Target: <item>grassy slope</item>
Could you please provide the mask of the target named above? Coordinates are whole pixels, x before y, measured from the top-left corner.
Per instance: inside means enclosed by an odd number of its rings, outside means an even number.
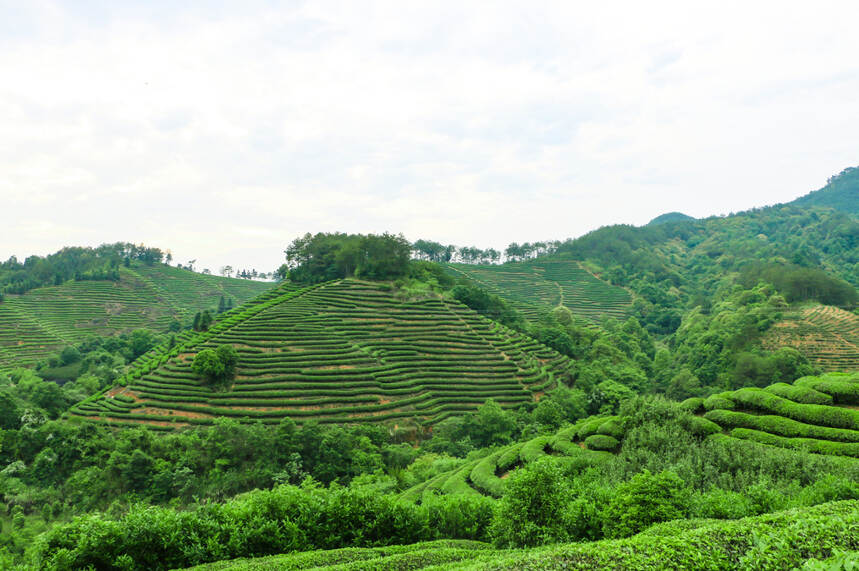
[[[450,264],[446,266],[452,275],[468,278],[496,294],[509,300],[528,318],[534,318],[542,311],[547,311],[560,305],[568,307],[574,314],[591,321],[598,322],[610,317],[623,320],[631,310],[631,296],[625,289],[611,285],[599,279],[572,260],[540,258],[536,260],[498,265]]]
[[[659,525],[627,539],[555,545],[528,550],[496,550],[475,542],[435,542],[389,548],[318,551],[216,563],[193,568],[199,571],[252,571],[314,569],[318,570],[481,569],[583,569],[787,569],[802,565],[812,559],[827,559],[836,550],[859,551],[859,500],[831,503],[731,521],[704,520],[671,522]],[[856,553],[847,556],[856,562]]]
[[[236,305],[273,286],[267,283],[205,275],[160,264],[155,266],[134,265],[130,268],[120,267],[120,281],[70,281],[58,286],[38,288],[20,296],[9,295],[0,305],[0,368],[31,364],[71,344],[79,342],[91,334],[109,335],[143,327],[164,332],[172,319],[186,321],[198,310],[216,308],[220,297],[232,298]]]
[[[354,280],[343,280],[299,290],[289,283],[234,312],[205,336],[190,340],[169,355],[152,356],[145,369],[124,388],[115,388],[102,399],[79,404],[72,413],[86,417],[172,426],[189,423],[210,423],[219,416],[248,417],[274,423],[287,416],[297,420],[312,418],[324,422],[370,422],[413,418],[432,423],[456,412],[474,409],[491,397],[507,408],[528,402],[560,380],[569,381],[570,360],[531,339],[484,318],[459,303],[434,297],[410,301],[398,299],[388,285]],[[236,382],[228,391],[214,392],[191,372],[192,359],[198,351],[222,344],[232,344],[239,353]]]
[[[859,371],[859,318],[856,314],[835,307],[819,305],[808,305],[790,311],[783,320],[773,326],[762,339],[763,347],[773,350],[785,346],[794,347],[809,358],[813,363],[825,371]]]

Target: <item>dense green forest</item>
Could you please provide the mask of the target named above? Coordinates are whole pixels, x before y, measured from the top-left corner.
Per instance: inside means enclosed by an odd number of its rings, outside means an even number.
[[[859,560],[859,379],[855,356],[859,223],[856,219],[857,169],[846,169],[821,190],[788,204],[699,221],[672,212],[643,227],[612,226],[573,240],[512,244],[504,250],[449,246],[426,239],[410,243],[398,234],[307,233],[287,246],[277,286],[206,276],[162,264],[162,252],[129,244],[65,249],[55,255],[1,264],[3,322],[15,325],[0,353],[0,565],[10,569],[279,569],[283,568],[416,569],[765,568],[848,569]],[[94,313],[74,314],[54,300],[68,298],[85,307],[89,298],[132,307],[121,320],[83,329]],[[136,309],[130,293],[154,292],[161,311]],[[18,358],[12,349],[31,331],[38,358]]]

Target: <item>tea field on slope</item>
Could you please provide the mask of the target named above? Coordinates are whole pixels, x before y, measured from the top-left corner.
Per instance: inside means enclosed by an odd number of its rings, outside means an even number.
[[[97,420],[171,426],[212,423],[218,417],[251,418],[274,424],[287,417],[297,420],[314,419],[320,422],[373,422],[414,418],[431,424],[455,413],[473,410],[490,398],[508,409],[531,401],[560,381],[569,383],[571,360],[525,336],[486,319],[456,301],[433,296],[415,300],[398,299],[390,285],[347,279],[301,289],[288,283],[229,313],[211,330],[186,341],[165,354],[145,356],[123,386],[73,408],[73,414]],[[235,381],[227,391],[214,391],[192,372],[191,365],[196,352],[221,345],[232,345],[239,353]]]
[[[817,377],[803,377],[792,384],[777,383],[764,389],[747,388],[715,395],[706,399],[696,398],[685,400],[682,407],[698,415],[690,417],[687,429],[702,437],[710,436],[728,441],[737,440],[837,457],[859,458],[859,374],[831,373]],[[405,500],[420,501],[430,494],[479,494],[496,498],[503,496],[507,475],[514,469],[525,466],[546,455],[565,457],[581,465],[592,465],[603,461],[622,446],[625,432],[624,418],[617,416],[596,416],[583,419],[553,434],[538,436],[530,440],[500,448],[483,458],[474,460],[405,491],[400,497]]]
[[[576,315],[593,322],[601,322],[608,318],[623,319],[630,314],[632,298],[628,291],[597,278],[575,261],[554,259],[537,259],[532,261],[509,263],[497,265],[447,264],[448,272],[457,277],[466,277],[490,291],[508,300],[529,319],[535,319],[540,313],[561,305],[566,306]]]
[[[794,347],[806,356],[816,365],[825,371],[852,371],[859,370],[859,315],[832,306],[814,305],[796,309],[788,313],[783,320],[773,326],[764,337],[762,341],[765,348],[773,350],[785,346]]]
[[[764,389],[745,388],[700,399],[686,401],[687,406],[705,411],[703,418],[717,424],[729,437],[789,449],[802,450],[818,454],[859,458],[859,374],[830,373],[817,377],[812,376],[800,378],[792,384],[776,383]]]
[[[222,295],[238,304],[272,287],[269,283],[199,274],[170,266],[134,264],[129,268],[121,267],[119,281],[70,281],[58,286],[41,287],[21,295],[8,295],[0,305],[0,368],[28,365],[59,351],[65,346],[80,342],[90,335],[112,335],[139,328],[165,331],[173,320],[187,322],[196,311],[216,308]]]

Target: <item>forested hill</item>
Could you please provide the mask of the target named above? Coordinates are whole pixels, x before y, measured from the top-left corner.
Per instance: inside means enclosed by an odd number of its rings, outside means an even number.
[[[826,186],[819,190],[810,193],[793,201],[791,204],[798,206],[819,206],[830,207],[842,212],[855,216],[859,215],[859,168],[851,167],[844,170],[840,174],[829,179]]]
[[[812,299],[828,305],[851,307],[856,303],[855,287],[859,284],[859,222],[851,211],[855,206],[855,188],[845,184],[855,171],[845,171],[826,188],[806,196],[807,201],[756,209],[728,216],[636,227],[624,225],[605,227],[560,245],[555,256],[582,261],[598,275],[614,284],[629,288],[637,294],[636,309],[639,316],[656,332],[669,333],[676,328],[681,311],[695,306],[709,307],[719,292],[739,282],[749,287],[760,280],[771,282],[792,302]],[[837,210],[821,205],[827,203],[848,205]]]
[[[196,312],[207,310],[216,311],[220,304],[237,305],[272,287],[271,283],[206,275],[152,261],[136,259],[111,265],[111,261],[94,257],[85,264],[78,264],[76,270],[51,264],[52,273],[43,274],[37,271],[6,270],[7,285],[12,284],[0,304],[0,368],[31,365],[59,352],[65,347],[79,344],[90,336],[109,336],[144,328],[160,333],[187,327]],[[11,281],[16,273],[27,277],[18,281]],[[8,293],[22,287],[24,294]],[[51,285],[41,285],[42,276]]]

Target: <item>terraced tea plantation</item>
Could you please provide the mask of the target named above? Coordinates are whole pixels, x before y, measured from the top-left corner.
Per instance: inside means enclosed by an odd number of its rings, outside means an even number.
[[[608,318],[623,319],[629,315],[632,300],[628,291],[599,279],[583,268],[576,261],[535,259],[531,261],[493,265],[447,264],[446,267],[451,274],[458,277],[466,277],[492,292],[508,300],[529,319],[534,319],[542,313],[560,305],[566,306],[576,315],[593,322],[601,322]]]
[[[817,377],[804,377],[791,384],[777,383],[764,389],[747,388],[715,395],[705,399],[690,399],[683,402],[687,407],[704,413],[703,418],[717,424],[730,437],[789,449],[804,450],[818,454],[859,458],[859,374],[830,373]]]
[[[58,286],[38,288],[20,296],[9,295],[0,305],[0,368],[31,364],[72,344],[80,342],[90,334],[107,335],[120,333],[138,328],[147,328],[163,332],[174,318],[186,323],[197,310],[217,308],[220,296],[233,299],[238,304],[272,287],[269,283],[204,275],[164,265],[135,265],[130,268],[120,267],[120,281],[70,281]]]
[[[785,319],[771,328],[763,339],[764,346],[769,349],[776,349],[783,346],[794,347],[825,371],[852,371],[859,370],[859,315],[831,306],[816,305],[797,310],[786,315]]]
[[[165,427],[213,422],[219,416],[254,419],[273,424],[286,417],[300,421],[311,418],[323,422],[372,422],[415,418],[430,424],[452,414],[475,409],[490,397],[506,408],[532,401],[559,381],[570,382],[569,359],[527,337],[484,318],[457,302],[434,297],[412,301],[398,299],[388,285],[348,279],[301,289],[287,283],[228,314],[216,326],[164,354],[145,356],[124,386],[78,405],[72,413],[89,419],[116,422],[141,422]],[[194,355],[202,349],[232,344],[239,354],[236,379],[228,391],[215,392],[190,370]]]
[[[404,492],[400,498],[409,501],[418,501],[430,494],[456,494],[483,495],[497,498],[503,495],[506,476],[514,469],[528,464],[548,454],[566,457],[580,463],[597,463],[604,460],[619,448],[624,434],[617,416],[587,418],[552,435],[539,436],[528,441],[504,447],[481,459],[466,463],[458,469],[441,474]]]

